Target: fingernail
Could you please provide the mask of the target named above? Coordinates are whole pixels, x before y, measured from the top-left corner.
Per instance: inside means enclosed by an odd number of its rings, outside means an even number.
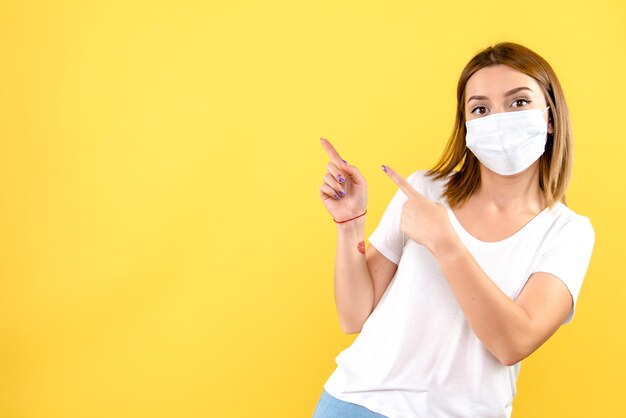
[[[344,196],[345,195],[345,191],[344,193],[341,189],[338,193],[339,195]]]
[[[345,180],[340,173],[337,178],[338,182],[340,183],[344,183],[345,181]]]
[[[338,200],[339,198],[339,197],[336,193],[334,196],[335,200]]]
[[[384,172],[387,172],[387,167],[384,165],[381,166],[381,167]]]
[[[320,139],[322,140],[326,140],[326,138],[321,137]]]
[[[342,160],[345,164],[349,164],[348,163],[347,161],[342,159]]]

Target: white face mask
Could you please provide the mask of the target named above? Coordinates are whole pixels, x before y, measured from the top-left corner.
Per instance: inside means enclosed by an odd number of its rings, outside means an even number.
[[[466,145],[484,166],[501,175],[511,175],[516,174],[526,169],[544,153],[547,137],[547,124],[542,115],[549,107],[545,109],[534,109],[519,111],[503,112],[471,120],[466,122]]]

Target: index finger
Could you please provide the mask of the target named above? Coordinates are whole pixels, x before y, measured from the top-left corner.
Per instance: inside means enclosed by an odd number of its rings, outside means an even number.
[[[343,164],[343,160],[339,154],[330,142],[324,138],[320,138],[321,140],[321,144],[337,167],[341,167],[345,164]]]
[[[383,164],[382,168],[388,175],[400,188],[404,192],[407,197],[414,196],[419,196],[419,193],[414,189],[412,185],[390,167]]]

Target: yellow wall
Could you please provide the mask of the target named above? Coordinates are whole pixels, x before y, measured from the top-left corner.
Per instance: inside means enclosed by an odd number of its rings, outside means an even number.
[[[626,190],[623,173],[626,54],[626,7],[622,1],[425,2],[323,1],[1,1],[0,5],[0,416],[10,418],[310,417],[338,353],[355,339],[339,331],[333,299],[332,280],[336,231],[317,194],[328,159],[319,143],[320,135],[330,139],[348,161],[360,167],[370,184],[367,235],[372,232],[396,188],[378,167],[385,162],[404,174],[433,165],[452,127],[455,82],[466,61],[480,49],[501,40],[520,42],[546,57],[562,81],[573,116],[577,161],[569,196],[570,207],[592,219],[598,239],[575,319],[523,364],[513,417],[601,417],[621,409],[626,346],[622,244],[626,235]]]

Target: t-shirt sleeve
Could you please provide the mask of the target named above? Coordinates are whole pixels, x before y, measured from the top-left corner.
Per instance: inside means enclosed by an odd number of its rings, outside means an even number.
[[[398,188],[385,210],[377,227],[368,238],[369,243],[375,247],[380,253],[395,264],[399,264],[403,248],[406,242],[406,238],[400,229],[401,214],[403,205],[407,201],[407,197],[402,190]],[[417,189],[415,182],[420,176],[420,172],[415,171],[405,179]]]
[[[559,278],[567,287],[572,297],[573,305],[569,314],[563,323],[567,323],[571,321],[574,315],[575,307],[590,260],[595,240],[595,232],[588,217],[576,216],[566,223],[555,237],[548,249],[542,256],[534,272],[547,272]]]

